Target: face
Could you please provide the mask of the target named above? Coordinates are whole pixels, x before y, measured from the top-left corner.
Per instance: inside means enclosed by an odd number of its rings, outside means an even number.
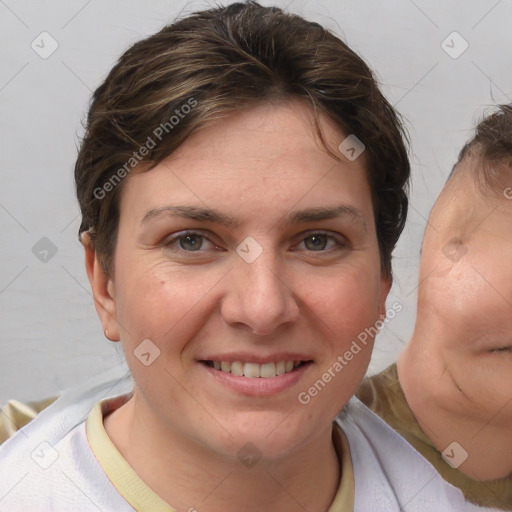
[[[240,112],[194,134],[172,156],[148,172],[130,176],[121,198],[119,231],[115,255],[115,277],[108,284],[109,298],[104,296],[98,312],[111,337],[119,335],[135,382],[135,396],[148,421],[224,456],[232,456],[249,441],[267,457],[286,455],[331,429],[332,420],[356,390],[366,372],[371,352],[371,341],[340,367],[339,359],[363,330],[375,323],[383,312],[390,282],[382,277],[371,199],[363,155],[353,161],[332,159],[315,139],[311,112],[302,105],[288,102],[277,105],[264,105]],[[335,149],[345,137],[326,117],[321,124],[328,142]],[[307,400],[304,394],[320,378],[325,385]]]
[[[436,360],[438,365],[449,372],[452,392],[447,394],[445,406],[450,409],[459,408],[458,414],[486,424],[491,417],[494,424],[510,425],[512,420],[512,201],[502,194],[484,195],[474,182],[473,175],[477,162],[466,158],[442,191],[430,215],[423,243],[421,263],[417,327],[429,335],[425,348]]]

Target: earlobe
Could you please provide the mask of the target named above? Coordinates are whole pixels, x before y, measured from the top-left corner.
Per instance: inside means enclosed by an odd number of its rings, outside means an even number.
[[[386,277],[388,278],[383,277],[381,281],[380,298],[378,311],[379,319],[384,320],[386,317],[386,300],[392,285],[392,281],[391,277]]]
[[[86,270],[92,291],[96,310],[102,324],[105,335],[110,341],[120,341],[119,325],[117,319],[114,282],[109,277],[105,271],[95,250],[94,245],[88,232],[82,234],[82,242],[85,252],[85,260]]]

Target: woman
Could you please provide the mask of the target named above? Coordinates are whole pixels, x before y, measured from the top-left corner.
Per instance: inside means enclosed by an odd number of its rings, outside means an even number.
[[[465,510],[463,495],[440,479],[424,459],[355,399],[345,408],[366,373],[374,338],[361,345],[353,341],[385,315],[385,300],[391,284],[391,252],[405,223],[409,167],[402,128],[395,112],[381,94],[369,68],[344,43],[315,23],[252,2],[196,13],[135,44],[121,58],[94,95],[75,171],[77,193],[82,213],[81,238],[85,251],[87,272],[106,338],[121,342],[133,380],[133,388],[124,394],[108,388],[118,382],[110,379],[80,396],[71,394],[56,401],[22,431],[31,441],[16,435],[3,446],[2,469],[14,461],[26,470],[26,481],[10,474],[3,486],[11,510],[22,504],[53,510],[287,510],[430,510],[433,504],[444,510]],[[31,458],[46,467],[35,472],[19,459],[31,442]],[[405,457],[408,461],[408,475],[399,472]]]

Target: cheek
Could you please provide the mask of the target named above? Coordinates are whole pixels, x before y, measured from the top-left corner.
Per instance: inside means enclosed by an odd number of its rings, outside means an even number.
[[[148,266],[141,261],[135,264],[116,267],[116,303],[118,318],[124,332],[123,343],[131,348],[147,338],[153,340],[160,346],[168,346],[170,339],[174,340],[172,346],[177,350],[202,329],[206,329],[226,295],[239,288],[228,281],[233,278],[224,267],[200,266],[180,268],[165,262],[158,262]],[[378,318],[380,291],[380,275],[368,263],[363,262],[357,265],[343,265],[336,268],[313,268],[306,273],[303,268],[290,267],[282,278],[286,283],[285,289],[297,302],[303,318],[298,320],[300,325],[310,324],[320,331],[323,338],[327,337],[331,346],[341,350],[366,328],[373,325]],[[217,320],[213,320],[214,325],[219,325]]]
[[[367,274],[361,273],[353,273],[337,280],[334,276],[331,292],[326,294],[325,299],[325,303],[326,307],[329,311],[334,323],[338,324],[345,329],[352,330],[367,326],[369,322],[372,323],[377,320],[380,300],[380,280],[376,277],[372,279]],[[329,289],[329,284],[326,283],[325,289]]]
[[[154,339],[157,344],[161,342],[172,334],[172,339],[180,339],[175,333],[180,325],[189,323],[189,317],[195,316],[195,308],[218,280],[214,276],[198,275],[198,272],[171,270],[164,264],[158,264],[140,271],[134,266],[119,274],[119,286],[117,287],[116,300],[118,319],[125,333],[125,341],[131,345],[145,338]]]
[[[446,304],[452,304],[452,308],[455,312],[459,312],[467,316],[480,309],[490,297],[489,296],[490,289],[488,285],[481,276],[472,269],[461,269],[452,275],[452,279],[445,283]]]
[[[467,399],[464,403],[464,409],[463,413],[473,420],[477,418],[481,421],[481,425],[487,425],[491,419],[494,426],[503,426],[509,428],[512,423],[512,354],[494,354],[472,356],[461,363],[460,358],[456,353],[453,361],[452,368],[456,368],[455,376],[458,385],[463,391]]]
[[[379,309],[381,284],[379,278],[369,279],[367,275],[356,273],[343,277],[324,282],[323,292],[318,295],[319,305],[314,312],[322,321],[317,323],[319,329],[323,329],[324,340],[320,368],[321,373],[328,372],[334,373],[332,389],[337,389],[338,397],[344,396],[348,399],[359,384],[367,369],[371,355],[374,338],[378,331]]]
[[[334,417],[355,393],[361,383],[368,368],[373,346],[374,338],[378,331],[376,326],[378,301],[368,299],[371,295],[365,295],[365,290],[356,286],[348,295],[345,288],[337,295],[338,301],[329,302],[330,316],[325,317],[330,319],[329,328],[327,332],[328,342],[324,344],[317,371],[304,391],[311,397],[319,396],[317,406],[324,411],[324,415],[330,419]]]
[[[473,320],[478,317],[478,313],[489,296],[490,287],[478,272],[473,268],[469,262],[460,262],[453,264],[442,261],[433,268],[420,284],[418,295],[418,309],[436,310],[439,316],[445,317],[453,322]]]

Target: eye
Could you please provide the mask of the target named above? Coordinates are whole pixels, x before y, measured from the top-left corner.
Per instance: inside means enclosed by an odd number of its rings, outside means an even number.
[[[197,252],[203,247],[205,241],[213,245],[214,245],[209,239],[202,234],[190,231],[178,233],[166,239],[164,243],[164,247],[174,251]]]
[[[338,238],[328,234],[324,232],[311,232],[313,233],[308,233],[306,237],[302,239],[301,243],[304,242],[304,245],[308,251],[317,252],[326,252],[326,247],[328,251],[332,250],[336,250],[337,245],[339,249],[343,249],[348,247],[348,241],[343,237],[338,237],[341,239],[339,241]],[[331,247],[327,248],[329,241],[331,241]],[[334,242],[334,247],[332,245]]]
[[[184,231],[175,234],[167,238],[164,243],[164,248],[177,252],[185,252],[189,253],[198,252],[205,252],[200,249],[205,249],[204,245],[209,243],[213,248],[217,247],[211,240],[202,233],[191,231]],[[321,232],[312,232],[307,234],[301,241],[299,245],[303,243],[307,251],[314,252],[327,252],[346,249],[349,245],[348,241],[343,236],[336,237],[327,233]]]
[[[494,349],[491,349],[490,352],[511,352],[512,354],[512,346],[505,346],[507,347],[502,347]]]

